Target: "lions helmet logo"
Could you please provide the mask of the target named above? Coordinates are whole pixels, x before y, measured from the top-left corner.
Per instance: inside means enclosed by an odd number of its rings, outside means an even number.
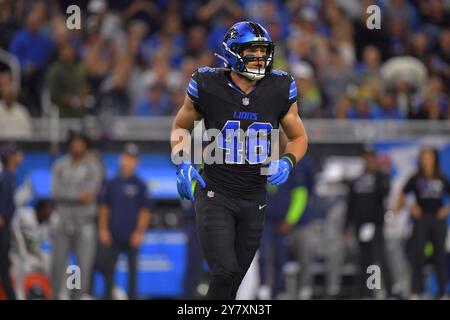
[[[238,32],[237,31],[236,29],[232,28],[228,33],[226,36],[226,40],[235,40]]]

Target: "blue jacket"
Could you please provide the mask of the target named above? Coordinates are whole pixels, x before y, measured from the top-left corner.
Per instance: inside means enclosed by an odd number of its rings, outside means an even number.
[[[20,64],[23,69],[27,64],[32,63],[36,65],[40,69],[44,68],[54,47],[51,38],[44,34],[38,32],[34,34],[30,33],[27,29],[24,28],[16,32],[12,38],[9,51],[16,56],[19,60]]]

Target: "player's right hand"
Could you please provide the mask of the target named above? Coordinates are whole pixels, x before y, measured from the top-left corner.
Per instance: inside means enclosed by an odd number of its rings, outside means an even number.
[[[182,199],[185,198],[189,200],[195,200],[193,193],[192,187],[192,182],[195,178],[199,182],[202,187],[205,188],[206,184],[201,176],[198,172],[190,163],[183,162],[177,166],[177,189],[179,194]]]

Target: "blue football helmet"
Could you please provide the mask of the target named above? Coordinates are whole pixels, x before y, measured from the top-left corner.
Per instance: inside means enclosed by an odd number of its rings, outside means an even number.
[[[215,54],[225,62],[225,66],[242,75],[251,80],[260,80],[267,74],[271,72],[273,65],[274,45],[267,31],[260,24],[250,21],[245,21],[234,24],[227,32],[222,43],[223,51],[223,56]],[[255,46],[262,46],[266,47],[266,55],[262,57],[247,56],[243,57],[241,55],[243,50]],[[251,69],[247,68],[246,64],[251,61],[264,61],[264,68]]]

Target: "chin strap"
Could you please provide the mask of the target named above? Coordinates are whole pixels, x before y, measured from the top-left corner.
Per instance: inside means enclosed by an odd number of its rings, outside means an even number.
[[[264,74],[257,74],[249,72],[241,72],[235,71],[249,79],[250,80],[260,80],[266,75]]]

